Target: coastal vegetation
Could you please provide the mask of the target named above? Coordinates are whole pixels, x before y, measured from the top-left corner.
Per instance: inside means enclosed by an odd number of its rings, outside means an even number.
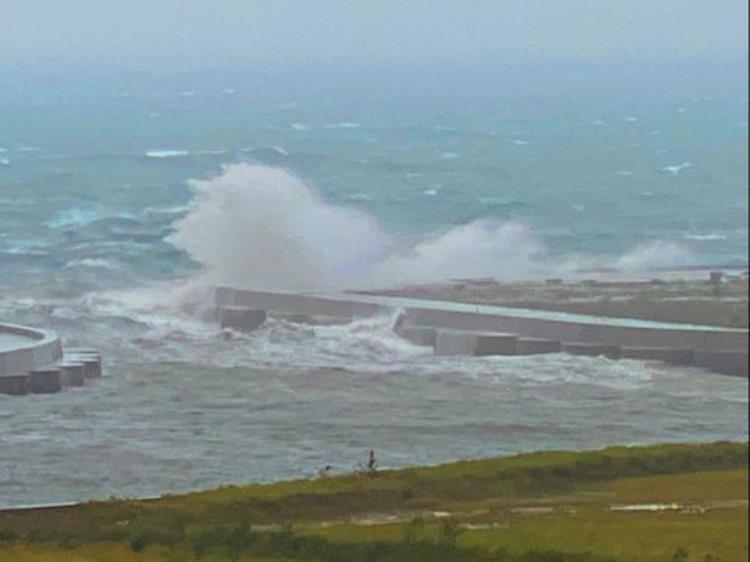
[[[67,507],[0,512],[0,562],[37,562],[245,560],[259,562],[315,561],[330,562],[738,562],[748,559],[747,510],[748,444],[720,442],[708,444],[676,444],[641,447],[612,447],[595,451],[537,453],[398,470],[380,470],[374,465],[353,474],[277,483],[222,487],[216,490],[144,500],[111,499]]]

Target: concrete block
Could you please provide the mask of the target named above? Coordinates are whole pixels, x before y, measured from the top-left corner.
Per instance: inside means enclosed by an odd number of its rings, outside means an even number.
[[[312,316],[300,314],[280,313],[270,313],[267,315],[272,318],[286,321],[292,323],[320,326],[339,325],[351,323],[353,319],[352,317],[342,316],[324,316],[322,315]]]
[[[553,339],[537,338],[519,338],[516,342],[516,354],[521,355],[526,355],[550,353],[556,353],[561,351],[561,342]]]
[[[55,393],[60,391],[62,387],[61,382],[61,372],[59,368],[42,368],[31,371],[29,378],[30,389],[32,393]]]
[[[579,342],[571,342],[561,344],[561,351],[574,355],[597,356],[605,356],[612,359],[617,359],[620,355],[620,350],[619,346],[606,344]]]
[[[474,355],[480,356],[495,355],[516,355],[516,344],[518,336],[511,334],[492,333],[484,334],[481,333],[476,336]]]
[[[92,355],[74,354],[70,355],[65,355],[64,359],[66,362],[70,361],[83,364],[84,368],[84,374],[85,378],[93,378],[100,377],[102,373],[101,364],[101,358]]]
[[[30,390],[30,383],[28,374],[20,375],[0,376],[0,393],[11,395],[26,395]]]
[[[404,339],[416,345],[435,347],[436,343],[438,330],[436,328],[425,326],[405,326],[397,330],[397,334]]]
[[[705,368],[717,373],[743,377],[748,377],[748,351],[714,351],[696,350],[694,353],[694,365]]]
[[[265,310],[259,310],[236,306],[222,306],[219,310],[219,317],[221,328],[230,328],[242,331],[251,331],[257,329],[266,321],[267,315]]]
[[[60,364],[61,376],[61,383],[65,386],[72,386],[79,387],[84,385],[85,375],[86,369],[84,364],[76,361],[65,361]]]
[[[495,355],[514,355],[516,350],[515,343],[518,337],[513,334],[478,332],[455,330],[438,330],[435,345],[435,354],[440,355],[476,355],[480,356]]]
[[[668,363],[676,365],[689,365],[693,363],[694,355],[692,350],[688,349],[669,348],[659,347],[622,347],[620,353],[621,358],[662,361]]]
[[[437,329],[435,348],[435,355],[473,355],[476,342],[476,334],[468,331],[449,330]]]

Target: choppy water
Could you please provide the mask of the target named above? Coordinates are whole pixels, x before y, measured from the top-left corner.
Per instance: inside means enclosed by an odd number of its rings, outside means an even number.
[[[213,323],[201,321],[200,300],[182,297],[182,287],[212,281],[298,288],[333,284],[384,284],[422,277],[545,275],[593,265],[627,268],[747,260],[747,111],[745,99],[678,93],[653,97],[526,99],[328,103],[301,95],[260,101],[236,84],[167,90],[143,83],[123,89],[93,82],[72,87],[0,90],[0,319],[58,330],[67,343],[99,346],[107,359],[107,376],[93,384],[52,396],[0,397],[0,504],[30,503],[182,490],[231,482],[312,474],[326,464],[349,471],[372,446],[388,467],[537,449],[673,440],[747,439],[747,381],[648,363],[551,355],[525,358],[437,358],[394,337],[385,318],[336,327],[301,327],[272,321],[256,334],[224,340]]]

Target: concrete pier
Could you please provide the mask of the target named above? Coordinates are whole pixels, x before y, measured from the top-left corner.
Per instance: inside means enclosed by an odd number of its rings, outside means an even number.
[[[51,332],[17,325],[0,323],[0,394],[22,395],[30,392],[42,394],[56,393],[66,386],[82,386],[86,376],[95,377],[101,375],[101,356],[96,350],[77,348],[75,355],[66,350],[64,356],[62,342],[57,335]]]
[[[270,315],[278,314],[351,318],[400,313],[396,333],[418,345],[433,345],[437,354],[476,353],[528,354],[561,352],[614,358],[625,357],[635,359],[664,361],[678,365],[692,365],[720,373],[747,377],[748,330],[597,316],[445,301],[344,293],[312,294],[244,290],[221,287],[214,292],[217,308],[232,307],[264,311]]]

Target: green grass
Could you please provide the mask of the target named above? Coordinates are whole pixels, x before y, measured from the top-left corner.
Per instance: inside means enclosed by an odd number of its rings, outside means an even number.
[[[260,485],[232,486],[210,491],[146,501],[120,500],[93,502],[70,508],[0,513],[0,560],[141,560],[317,560],[325,562],[429,562],[514,561],[532,562],[575,561],[669,561],[679,548],[688,549],[690,562],[717,555],[722,562],[747,560],[747,504],[735,501],[747,498],[748,444],[715,443],[640,447],[615,447],[590,452],[548,452],[427,467]],[[673,502],[698,502],[707,507],[704,513],[620,513],[609,510],[611,503]]]

